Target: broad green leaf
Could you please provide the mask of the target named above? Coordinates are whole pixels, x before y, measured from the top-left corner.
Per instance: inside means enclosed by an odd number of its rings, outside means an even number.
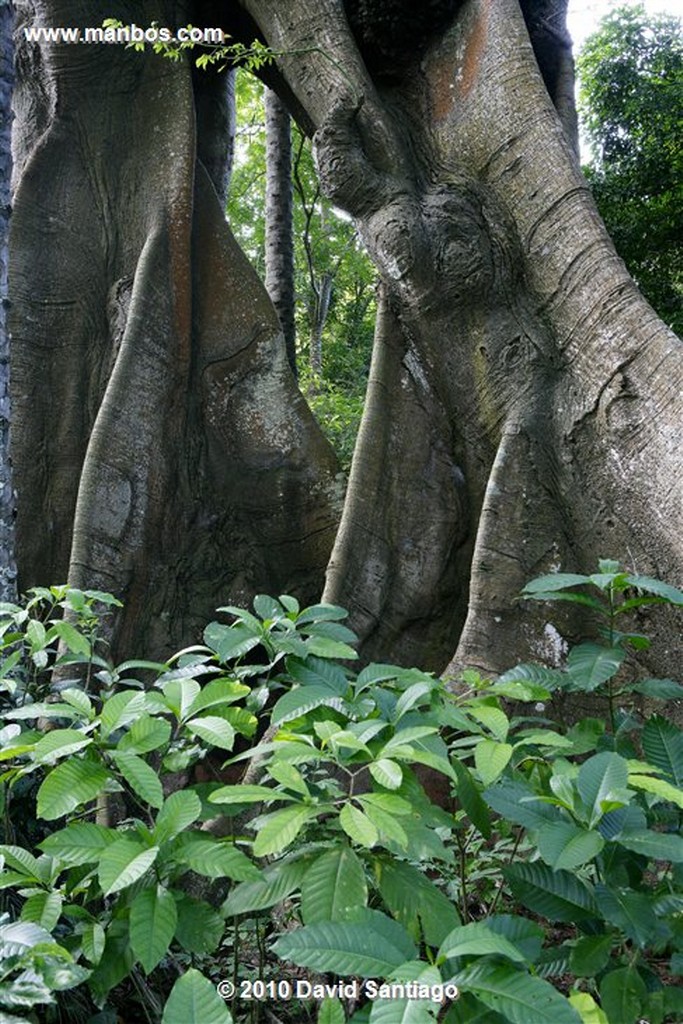
[[[141,878],[149,869],[156,859],[159,847],[146,848],[140,843],[132,839],[122,838],[109,845],[100,858],[98,872],[98,879],[104,895],[107,896],[126,888]]]
[[[265,869],[258,881],[242,883],[233,889],[223,905],[222,910],[226,917],[267,909],[281,902],[299,888],[311,861],[302,857],[295,860],[282,862]]]
[[[599,986],[602,1008],[609,1022],[619,1022],[619,1024],[636,1024],[646,1010],[648,993],[644,982],[635,967],[622,967],[603,976]]]
[[[683,685],[671,679],[647,679],[635,684],[632,689],[636,692],[652,698],[670,700],[683,699]]]
[[[509,683],[519,682],[531,684],[542,688],[543,692],[537,695],[533,695],[531,699],[542,700],[547,699],[549,692],[555,689],[564,679],[564,673],[556,669],[552,669],[532,663],[518,665],[502,674],[496,683],[505,685]]]
[[[551,730],[529,730],[528,732],[519,734],[520,738],[514,745],[515,750],[528,745],[545,746],[556,748],[570,748],[573,746],[572,741],[565,736]]]
[[[185,864],[198,874],[212,878],[227,877],[237,881],[254,880],[260,878],[260,870],[229,840],[217,839],[206,833],[186,833],[179,837],[177,846],[174,850],[174,859],[179,863]]]
[[[572,991],[568,997],[571,1005],[576,1009],[580,1016],[582,1024],[610,1024],[609,1020],[604,1012],[596,1003],[592,996],[588,993],[577,991]]]
[[[57,765],[47,776],[39,788],[37,795],[37,817],[49,820],[55,820],[69,813],[77,808],[94,800],[101,791],[109,779],[109,774],[102,765],[91,760],[73,758]]]
[[[131,902],[129,924],[131,948],[147,975],[156,967],[166,953],[174,936],[177,922],[176,902],[172,894],[160,884],[141,890]]]
[[[511,1024],[582,1024],[580,1016],[564,996],[546,981],[520,971],[511,965],[499,965],[481,960],[469,966],[457,974],[454,980],[462,990],[472,993],[491,1009],[501,1014]]]
[[[642,948],[649,944],[658,933],[659,926],[653,909],[651,897],[645,893],[628,890],[610,888],[601,883],[597,883],[595,889],[600,915],[606,920],[620,928],[630,939]]]
[[[489,811],[469,770],[458,758],[454,757],[451,763],[457,779],[457,798],[470,820],[478,829],[485,838],[489,838],[491,831],[491,823]]]
[[[125,726],[139,718],[145,711],[146,702],[144,693],[136,690],[126,690],[114,694],[104,702],[100,716],[102,737],[105,737],[116,730]]]
[[[348,611],[342,607],[322,603],[307,607],[301,612],[297,618],[297,625],[300,626],[309,622],[326,621],[338,621],[348,618]]]
[[[22,921],[0,924],[0,944],[4,958],[22,955],[26,951],[36,946],[45,944],[49,945],[53,944],[53,938],[44,928],[35,923]]]
[[[305,797],[310,796],[309,788],[304,778],[295,766],[281,761],[272,761],[266,768],[267,773],[276,781],[287,788]]]
[[[622,794],[626,788],[628,780],[628,765],[625,759],[614,753],[603,752],[593,756],[582,764],[577,777],[577,789],[589,814],[589,823],[591,827],[597,823],[606,811],[611,810],[615,801],[622,803],[628,802],[628,796],[624,799]]]
[[[505,780],[484,791],[483,798],[490,807],[504,818],[529,829],[534,830],[549,822],[561,820],[561,814],[558,808],[541,801],[533,790],[524,783]]]
[[[467,714],[472,718],[487,728],[499,742],[505,743],[509,729],[509,720],[506,714],[499,708],[487,705],[468,705],[466,707]]]
[[[128,751],[138,754],[148,753],[161,747],[169,742],[171,734],[171,725],[166,719],[150,716],[152,715],[144,714],[132,723],[129,731],[124,734],[117,745],[118,751]]]
[[[362,863],[352,849],[345,845],[336,847],[322,854],[311,864],[303,878],[301,888],[301,910],[304,923],[311,924],[321,921],[333,921],[346,920],[360,907],[365,907],[367,903],[367,887]]]
[[[670,782],[683,789],[683,731],[677,725],[661,716],[652,716],[647,722],[641,735],[641,740],[645,759],[665,774]]]
[[[219,912],[205,902],[183,894],[177,901],[177,911],[178,917],[175,933],[175,938],[185,950],[193,953],[214,955],[218,948],[225,929],[225,922]]]
[[[629,574],[626,579],[630,585],[639,589],[663,598],[667,601],[675,605],[683,605],[683,593],[682,591],[662,581],[641,575]]]
[[[76,708],[65,702],[50,703],[46,702],[28,703],[22,707],[5,711],[2,716],[7,720],[20,720],[42,718],[56,718],[72,720],[82,720],[82,715]]]
[[[502,743],[492,740],[484,739],[477,743],[474,750],[475,767],[483,784],[488,785],[498,779],[511,759],[513,751],[512,744]]]
[[[185,722],[185,726],[192,734],[197,736],[212,746],[229,751],[233,750],[235,731],[231,724],[224,719],[217,716],[207,716],[192,719]]]
[[[328,687],[323,684],[312,684],[299,686],[290,690],[281,697],[274,706],[271,716],[271,722],[274,726],[301,716],[313,709],[322,706],[328,706],[340,709],[343,704],[342,698]]]
[[[683,863],[683,836],[672,834],[666,834],[650,830],[624,832],[619,835],[617,840],[621,846],[654,860],[665,861],[676,863]]]
[[[370,764],[369,769],[370,773],[377,783],[387,789],[394,790],[399,788],[403,779],[403,772],[399,764],[387,758],[382,758]]]
[[[238,624],[231,626],[226,626],[216,622],[212,622],[205,628],[203,637],[205,644],[217,654],[219,661],[225,662],[237,659],[261,643],[261,626],[257,630],[243,624]]]
[[[143,759],[133,752],[116,750],[112,754],[112,758],[121,774],[136,795],[146,803],[155,808],[160,809],[164,801],[162,785],[159,776]]]
[[[175,983],[167,1000],[162,1017],[162,1024],[232,1024],[232,1017],[223,1000],[218,994],[216,986],[194,968],[189,968]]]
[[[72,653],[89,656],[91,652],[91,646],[89,641],[77,628],[67,621],[61,620],[51,622],[51,627],[49,633],[59,638]]]
[[[370,848],[378,842],[379,836],[377,828],[365,813],[349,802],[347,802],[342,809],[339,817],[339,821],[345,833],[353,840],[361,846]]]
[[[496,954],[516,962],[525,962],[525,956],[518,948],[503,935],[497,933],[490,929],[485,921],[480,921],[456,927],[446,938],[439,949],[438,956],[440,961],[462,956]]]
[[[267,817],[258,832],[253,844],[253,854],[258,857],[279,853],[292,843],[307,822],[317,817],[321,809],[308,806],[296,806],[277,811]]]
[[[429,699],[425,700],[422,698],[430,698],[434,688],[433,681],[425,680],[415,683],[403,692],[396,703],[394,714],[392,720],[397,721],[410,710],[420,703],[429,703]]]
[[[406,850],[408,845],[408,837],[400,821],[391,813],[362,796],[358,796],[358,800],[366,816],[375,827],[383,844],[392,843],[398,845],[401,849]]]
[[[380,893],[385,904],[394,916],[407,930],[415,941],[419,941],[421,932],[427,945],[438,947],[450,932],[461,923],[456,908],[443,891],[436,886],[424,873],[405,861],[378,859],[375,863],[375,872]]]
[[[595,978],[606,967],[616,938],[611,932],[607,934],[582,936],[576,943],[570,954],[570,968],[573,974],[579,977]]]
[[[200,684],[195,678],[171,678],[163,683],[158,682],[168,706],[179,721],[184,721],[193,703],[199,694],[201,689]]]
[[[487,917],[486,923],[491,931],[506,938],[519,949],[528,963],[535,963],[540,956],[545,936],[544,929],[534,922],[525,917],[514,914],[497,914]]]
[[[93,716],[94,712],[92,703],[87,693],[83,690],[76,687],[60,690],[60,697],[81,713],[85,720],[89,720]]]
[[[415,726],[402,729],[396,733],[384,746],[380,752],[380,756],[385,757],[391,757],[391,751],[413,744],[416,741],[435,734],[438,731],[436,727],[430,726]]]
[[[342,660],[354,660],[358,658],[357,652],[351,647],[348,644],[325,637],[315,636],[310,636],[306,641],[306,648],[310,654],[323,658],[328,658]]]
[[[99,963],[102,957],[105,948],[106,938],[104,930],[98,922],[94,921],[86,924],[81,936],[81,940],[84,956],[91,964],[95,965]]]
[[[544,917],[564,922],[573,922],[598,917],[599,913],[593,892],[579,878],[567,871],[554,871],[546,865],[539,862],[520,862],[504,868],[503,873],[515,896],[522,906]]]
[[[573,647],[568,655],[567,664],[568,672],[575,686],[584,691],[591,692],[611,678],[617,673],[625,657],[625,651],[620,648],[610,648],[591,642],[586,642]]]
[[[544,861],[555,870],[570,870],[587,863],[600,853],[604,845],[604,839],[598,832],[586,829],[569,822],[558,822],[545,824],[537,831],[537,843],[539,852]]]
[[[272,787],[252,784],[237,784],[224,786],[210,794],[209,799],[211,803],[236,805],[269,802],[286,799],[286,795],[279,792]]]
[[[69,868],[91,863],[97,863],[107,847],[117,840],[119,834],[116,830],[86,822],[76,822],[48,836],[39,846],[48,855],[56,858]]]
[[[377,997],[372,1000],[372,1006],[369,1019],[369,1024],[434,1024],[436,1011],[439,1007],[427,1000],[410,999],[401,996],[393,998],[388,998]]]
[[[317,1024],[346,1024],[346,1015],[342,1004],[337,998],[326,997],[320,1002],[318,1011]]]
[[[182,832],[198,819],[201,813],[201,801],[197,793],[191,790],[179,790],[166,798],[157,816],[156,823],[153,833],[154,841],[159,845]]]
[[[220,678],[212,681],[203,686],[201,690],[187,710],[187,716],[196,716],[198,712],[214,706],[231,704],[247,696],[250,692],[250,688],[244,684],[232,679]]]
[[[305,624],[300,630],[301,634],[305,636],[310,636],[323,637],[347,644],[353,644],[358,639],[355,633],[347,627],[337,622],[326,621],[328,622],[318,622],[311,624]]]
[[[277,600],[268,595],[258,594],[253,601],[253,607],[259,617],[263,620],[277,620],[284,618],[284,610]]]
[[[61,915],[62,907],[62,897],[57,891],[35,893],[26,900],[21,913],[21,920],[34,922],[51,932],[56,925]]]
[[[128,924],[128,920],[114,919],[107,929],[104,951],[88,981],[88,985],[95,997],[103,1001],[110,989],[121,982],[130,972],[134,964],[134,956],[130,947]]]
[[[320,972],[333,972],[340,975],[358,975],[365,978],[385,976],[394,968],[416,957],[417,951],[411,939],[401,925],[377,911],[364,910],[355,921],[331,922],[327,921],[305,926],[280,937],[273,947],[279,957]]]
[[[653,794],[666,801],[672,802],[683,810],[683,789],[675,786],[670,783],[660,779],[638,774],[634,774],[628,776],[628,783],[629,787]]]
[[[534,595],[538,593],[549,592],[560,590],[589,582],[590,577],[582,575],[570,573],[561,573],[557,572],[538,577],[526,584],[522,591],[522,595]]]
[[[0,856],[4,861],[8,865],[22,875],[26,877],[27,880],[36,881],[40,880],[40,866],[37,859],[28,851],[23,848],[12,844],[0,845]]]

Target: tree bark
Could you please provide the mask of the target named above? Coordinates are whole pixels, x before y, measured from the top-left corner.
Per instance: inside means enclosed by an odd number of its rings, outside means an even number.
[[[325,597],[348,606],[364,640],[363,656],[389,656],[442,668],[456,648],[455,665],[474,664],[489,672],[540,654],[545,612],[521,606],[516,597],[527,579],[554,566],[592,572],[599,556],[612,556],[677,584],[683,575],[680,523],[683,480],[680,434],[683,364],[681,343],[654,314],[630,280],[602,225],[538,65],[518,0],[464,2],[451,29],[432,45],[413,74],[390,86],[371,80],[346,26],[340,4],[326,0],[310,10],[295,0],[244,0],[272,47],[298,54],[280,61],[284,76],[318,130],[315,137],[322,186],[335,203],[353,214],[384,278],[385,312],[380,316],[373,379],[341,527],[330,565]],[[678,634],[664,621],[655,652],[665,664],[680,647]],[[406,572],[414,558],[413,581],[430,580],[426,588],[395,586],[394,564]],[[405,515],[422,504],[424,515]],[[418,470],[414,453],[425,451]],[[323,54],[334,53],[334,68]]]
[[[291,126],[289,113],[277,95],[266,87],[264,98],[266,137],[265,286],[278,314],[284,336],[288,361],[293,373],[297,374],[296,351],[294,262]]]
[[[282,332],[267,294],[233,239],[217,195],[223,179],[215,164],[209,174],[200,157],[212,153],[216,120],[196,111],[191,65],[111,46],[34,45],[22,47],[17,105],[18,163],[11,275],[13,299],[13,451],[19,497],[17,529],[21,587],[58,581],[113,591],[127,604],[114,639],[117,652],[154,652],[157,657],[197,635],[218,604],[247,603],[257,591],[295,592],[306,602],[317,597],[337,522],[336,461],[297,389],[287,363]],[[75,0],[20,4],[23,23],[84,26],[93,23],[93,5]],[[124,23],[182,25],[191,20],[187,6],[150,1],[143,4],[118,2],[106,12]]]
[[[7,278],[9,225],[11,212],[10,187],[12,161],[11,152],[11,127],[12,121],[11,102],[14,78],[12,37],[14,17],[13,5],[6,0],[0,0],[0,601],[16,601],[15,535],[14,526],[15,504],[9,446],[11,417],[10,398],[10,342],[7,325],[7,306],[8,284]]]

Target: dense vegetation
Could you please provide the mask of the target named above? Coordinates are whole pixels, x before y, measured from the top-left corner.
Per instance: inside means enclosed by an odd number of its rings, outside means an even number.
[[[556,573],[530,582],[523,599],[577,602],[594,614],[597,635],[569,651],[564,669],[522,664],[493,681],[470,671],[448,685],[423,671],[373,664],[353,672],[354,652],[343,609],[323,604],[301,609],[293,597],[256,597],[253,612],[226,606],[204,632],[204,642],[159,664],[139,660],[112,666],[100,635],[100,614],[117,603],[108,595],[59,587],[35,591],[24,605],[2,605],[3,900],[6,912],[0,927],[0,1004],[3,1022],[113,1021],[115,1011],[164,1024],[223,1024],[259,1021],[264,1004],[278,1004],[278,1019],[359,1024],[497,1021],[513,1024],[630,1024],[681,1019],[683,994],[671,981],[683,967],[683,837],[683,731],[664,717],[639,713],[643,695],[661,702],[682,697],[683,686],[667,678],[629,683],[629,652],[649,643],[629,622],[659,604],[683,605],[683,592],[605,561],[592,576]],[[563,697],[592,693],[598,717],[564,721]]]

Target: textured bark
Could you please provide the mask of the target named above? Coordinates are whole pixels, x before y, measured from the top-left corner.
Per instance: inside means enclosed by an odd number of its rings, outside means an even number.
[[[296,375],[296,339],[295,316],[294,259],[291,128],[289,113],[277,95],[271,89],[266,89],[264,98],[266,134],[265,279],[266,288],[278,314],[285,340],[288,360],[292,371]]]
[[[558,116],[565,86],[541,74],[518,0],[470,0],[462,5],[452,26],[398,84],[372,80],[349,33],[340,3],[327,0],[309,7],[293,0],[244,0],[271,45],[298,55],[281,59],[280,68],[314,124],[320,175],[326,194],[357,218],[365,241],[383,275],[385,297],[366,415],[356,453],[341,529],[331,561],[326,596],[348,606],[364,640],[363,653],[443,667],[457,646],[456,662],[493,670],[542,653],[544,610],[522,607],[515,598],[526,580],[553,567],[590,571],[607,554],[676,583],[683,577],[680,525],[683,479],[680,435],[683,374],[683,346],[644,302],[614,251],[576,164],[574,145]],[[678,634],[663,624],[656,652],[666,665],[680,649]]]
[[[10,393],[9,338],[7,326],[7,279],[8,241],[11,207],[10,203],[11,155],[11,101],[14,75],[12,37],[14,14],[12,5],[6,0],[0,0],[0,601],[16,600],[16,576],[14,522],[15,498],[13,491],[9,446],[10,418]]]
[[[17,528],[21,587],[58,581],[110,590],[125,599],[126,611],[118,626],[117,649],[162,653],[194,636],[218,604],[247,602],[258,590],[292,591],[308,601],[318,595],[336,523],[336,462],[298,391],[287,364],[281,328],[267,294],[231,236],[218,196],[224,179],[216,163],[216,123],[223,138],[230,119],[207,116],[205,91],[196,113],[191,66],[113,46],[22,47],[17,105],[17,185],[13,234],[12,284],[14,433],[13,448],[19,504]],[[192,20],[187,6],[150,2],[113,4],[106,13],[126,23],[176,25]],[[43,17],[52,25],[97,24],[92,4],[73,0],[19,6],[25,22]]]

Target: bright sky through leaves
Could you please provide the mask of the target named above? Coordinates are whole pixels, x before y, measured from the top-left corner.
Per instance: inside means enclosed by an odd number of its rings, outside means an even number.
[[[569,0],[568,15],[568,27],[573,39],[575,53],[583,43],[588,35],[596,29],[599,21],[613,9],[619,7],[635,5],[640,0]],[[642,0],[648,14],[665,13],[676,15],[681,15],[681,7],[680,0]]]

